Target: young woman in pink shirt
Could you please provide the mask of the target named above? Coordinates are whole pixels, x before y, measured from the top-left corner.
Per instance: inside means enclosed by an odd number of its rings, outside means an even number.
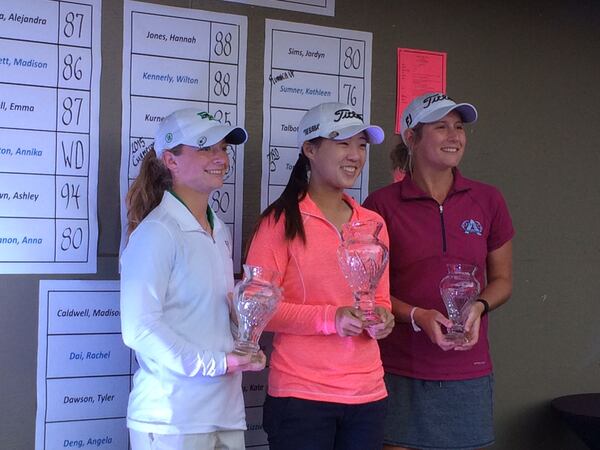
[[[354,308],[352,292],[339,267],[336,253],[341,241],[341,226],[352,221],[376,220],[383,223],[379,215],[362,207],[343,191],[353,186],[363,167],[367,156],[367,143],[382,143],[384,135],[382,128],[364,124],[361,115],[345,104],[326,103],[317,106],[307,112],[299,124],[298,135],[299,156],[286,187],[281,196],[262,213],[249,249],[246,263],[276,270],[282,275],[283,300],[267,328],[275,333],[269,375],[268,394],[264,407],[263,427],[267,433],[271,450],[377,450],[381,449],[387,396],[377,341],[390,333],[394,323],[390,310],[388,273],[387,268],[376,291],[376,311],[382,322],[368,328],[360,311]],[[387,245],[388,239],[385,226],[380,238]]]

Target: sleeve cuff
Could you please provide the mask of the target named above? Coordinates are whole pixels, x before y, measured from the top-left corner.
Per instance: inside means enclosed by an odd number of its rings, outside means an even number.
[[[227,373],[226,352],[207,352],[203,355],[198,355],[198,358],[195,370],[189,376],[203,376],[210,377],[221,376]]]
[[[323,331],[325,335],[329,335],[337,333],[335,324],[336,312],[337,308],[331,305],[327,305],[325,310],[324,317]]]
[[[227,366],[226,353],[224,352],[216,352],[215,355],[216,361],[216,365],[215,376],[219,376],[224,375],[227,373]]]

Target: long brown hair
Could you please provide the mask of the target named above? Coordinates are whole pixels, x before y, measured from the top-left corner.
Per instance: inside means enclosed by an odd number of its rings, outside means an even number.
[[[155,151],[152,146],[143,158],[139,174],[130,187],[126,196],[127,216],[127,235],[129,236],[141,222],[160,202],[165,191],[171,189],[173,185],[172,175],[163,163],[161,159],[158,159]],[[169,150],[165,150],[177,155],[181,154],[181,145]]]

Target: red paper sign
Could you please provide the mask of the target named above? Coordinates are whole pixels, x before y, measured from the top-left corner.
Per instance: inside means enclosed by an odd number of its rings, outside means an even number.
[[[404,109],[414,97],[430,92],[437,92],[446,93],[446,53],[402,48],[398,48],[397,83],[396,131],[396,133],[400,133],[400,126],[401,116]]]

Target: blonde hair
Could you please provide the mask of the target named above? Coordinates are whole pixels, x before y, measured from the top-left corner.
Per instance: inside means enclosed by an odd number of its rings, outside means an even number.
[[[127,209],[127,236],[129,236],[141,222],[160,202],[165,191],[172,188],[173,182],[171,173],[163,163],[161,159],[157,158],[155,150],[152,146],[143,158],[139,174],[129,189],[125,200]],[[181,145],[167,151],[177,155],[181,153]]]
[[[412,174],[414,162],[413,159],[413,149],[408,146],[400,136],[400,141],[390,152],[390,157],[392,164],[392,170],[397,169],[397,168],[407,173]],[[419,123],[413,129],[415,136],[415,144],[422,138],[423,130],[423,123]]]

